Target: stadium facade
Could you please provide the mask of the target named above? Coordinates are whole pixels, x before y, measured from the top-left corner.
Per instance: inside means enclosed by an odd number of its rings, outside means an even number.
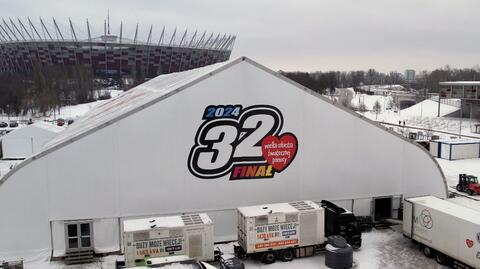
[[[31,72],[36,64],[44,66],[68,66],[81,65],[91,68],[96,76],[120,76],[131,75],[137,72],[142,72],[146,78],[150,78],[163,74],[192,69],[228,60],[236,38],[234,35],[195,32],[189,36],[187,30],[180,32],[175,29],[171,34],[167,35],[164,26],[158,38],[154,40],[153,26],[150,26],[146,39],[140,37],[138,23],[132,39],[124,37],[123,23],[121,23],[118,34],[111,34],[109,20],[104,22],[104,33],[99,36],[94,36],[87,19],[84,30],[74,26],[70,18],[67,26],[60,27],[54,17],[49,24],[40,17],[38,25],[28,19],[24,21],[18,19],[1,19],[0,24],[0,73],[11,72],[19,72],[26,73]],[[86,33],[84,37],[76,34],[81,32]]]

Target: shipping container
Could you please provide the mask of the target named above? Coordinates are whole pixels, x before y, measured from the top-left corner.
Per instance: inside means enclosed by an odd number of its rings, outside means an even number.
[[[125,262],[126,267],[141,266],[145,265],[146,259],[151,258],[184,255],[202,261],[214,261],[213,223],[207,214],[190,214],[186,215],[126,220],[123,223],[123,227]]]
[[[238,243],[245,255],[257,253],[267,253],[280,250],[291,249],[291,252],[280,253],[280,258],[288,260],[294,257],[310,256],[314,254],[315,246],[324,244],[325,240],[324,231],[324,209],[317,204],[311,201],[300,201],[296,202],[274,204],[243,207],[237,209],[238,219]],[[275,262],[275,257],[272,262],[268,257],[263,257],[264,262],[268,263]],[[289,257],[283,257],[284,254]]]
[[[424,254],[429,257],[435,257],[436,261],[441,264],[452,262],[457,265],[467,265],[476,268],[480,268],[480,214],[476,210],[431,196],[421,197],[406,199],[404,203],[403,231],[404,235],[421,244]]]
[[[450,160],[454,160],[476,158],[480,158],[480,141],[476,140],[439,140],[437,141],[430,141],[430,152],[432,156],[439,158]]]

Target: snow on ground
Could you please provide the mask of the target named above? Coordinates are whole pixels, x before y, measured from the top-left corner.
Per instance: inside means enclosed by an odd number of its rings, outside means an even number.
[[[400,113],[403,116],[414,116],[433,117],[437,117],[438,113],[438,102],[428,99],[423,101],[405,109],[401,110]],[[445,104],[441,104],[440,109],[440,116],[443,116],[459,111],[459,108],[457,107]]]
[[[60,113],[58,110],[54,112],[52,111],[45,116],[40,117],[35,120],[50,120],[50,121],[61,118],[66,119],[76,119],[84,115],[94,107],[109,101],[110,100],[100,100],[92,102],[81,104],[60,107]],[[14,117],[9,117],[5,115],[0,114],[0,121],[5,121],[5,122],[22,120],[27,121],[33,116],[29,115]],[[103,94],[109,92],[112,98],[114,98],[123,93],[125,91],[118,90],[107,89],[99,91]]]
[[[450,192],[456,193],[458,195],[466,197],[470,199],[480,201],[480,196],[478,195],[468,196],[467,194],[459,192],[454,188],[458,183],[458,175],[462,173],[473,175],[480,178],[480,158],[469,159],[457,160],[452,160],[452,161],[440,158],[436,158],[436,159],[442,170],[446,178],[448,187]]]
[[[438,135],[443,139],[449,138],[453,136],[458,137],[461,132],[461,136],[468,136],[480,138],[480,135],[472,132],[474,125],[479,123],[479,121],[475,120],[446,117],[427,117],[418,115],[414,116],[403,115],[402,112],[396,113],[390,110],[386,110],[376,116],[374,112],[359,113],[370,119],[381,123],[383,122],[398,125],[400,120],[401,122],[405,121],[405,125],[408,127],[415,127],[452,133],[451,135],[432,132]],[[397,133],[406,128],[402,127],[397,127]],[[418,131],[417,129],[412,131]]]
[[[355,268],[368,269],[382,268],[383,269],[391,268],[412,269],[420,268],[425,269],[446,269],[447,267],[437,265],[435,261],[424,256],[417,246],[408,239],[404,238],[399,231],[400,227],[396,225],[395,229],[374,230],[370,232],[363,233],[363,243],[361,248],[354,252],[354,256]],[[111,255],[101,258],[97,258],[97,262],[88,264],[74,265],[69,266],[60,261],[49,262],[43,257],[37,257],[32,260],[26,261],[25,268],[52,269],[71,269],[84,268],[88,269],[101,268],[105,269],[114,268],[116,260],[123,260],[123,257],[119,255]],[[252,269],[256,268],[281,269],[290,269],[295,268],[308,269],[329,268],[325,266],[325,253],[320,253],[312,257],[302,258],[296,259],[290,262],[278,262],[268,265],[263,264],[259,261],[250,259],[245,261],[245,268]],[[233,243],[216,245],[224,254],[224,258],[229,258],[233,256]],[[218,264],[214,264],[218,269]]]

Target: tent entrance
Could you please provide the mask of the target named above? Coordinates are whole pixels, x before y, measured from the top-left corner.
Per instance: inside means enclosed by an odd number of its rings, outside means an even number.
[[[381,198],[375,198],[374,201],[374,211],[373,218],[374,216],[374,221],[379,221],[391,218],[392,216],[392,197],[383,197]]]
[[[71,221],[65,222],[65,226],[66,248],[67,252],[89,250],[93,250],[93,225],[91,221]]]

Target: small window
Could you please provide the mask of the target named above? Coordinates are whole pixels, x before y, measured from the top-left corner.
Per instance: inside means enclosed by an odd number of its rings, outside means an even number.
[[[78,238],[71,238],[67,241],[69,242],[69,246],[67,246],[71,249],[74,248],[78,248]]]
[[[89,236],[90,234],[90,224],[88,223],[83,223],[80,225],[81,229],[81,236]]]
[[[77,225],[75,224],[68,224],[68,237],[73,237],[77,236]]]

